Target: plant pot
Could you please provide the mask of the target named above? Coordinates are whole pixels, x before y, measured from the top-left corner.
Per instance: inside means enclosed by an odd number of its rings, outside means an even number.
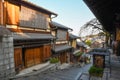
[[[102,78],[100,77],[92,76],[91,75],[90,80],[102,80]]]
[[[104,69],[103,68],[99,68],[94,66],[91,66],[90,70],[89,68],[89,73],[90,77],[96,77],[94,78],[98,77],[96,78],[102,78]],[[93,78],[93,80],[94,80],[94,79]],[[95,80],[96,80],[96,79],[95,78]]]

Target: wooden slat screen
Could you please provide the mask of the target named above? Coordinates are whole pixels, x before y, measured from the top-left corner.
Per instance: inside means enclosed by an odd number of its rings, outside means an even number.
[[[67,40],[67,31],[61,30],[57,30],[57,40]]]
[[[45,60],[50,58],[51,54],[51,46],[49,45],[45,45],[44,48],[44,55],[43,53],[44,60],[45,62]]]
[[[34,52],[32,48],[28,49],[26,49],[25,54],[25,66],[28,67],[35,65],[34,64],[34,53],[32,52]]]
[[[34,48],[34,60],[35,64],[38,64],[42,62],[42,54],[43,50],[42,52],[42,47],[40,48]]]
[[[7,19],[7,24],[13,24],[11,25],[15,24],[13,25],[18,25],[19,21],[19,8],[20,10],[19,6],[15,5],[11,3],[7,3],[7,17],[6,21]]]
[[[20,26],[27,27],[36,28],[47,29],[47,25],[48,25],[46,16],[41,13],[29,8],[22,6],[21,5],[20,19]]]
[[[42,62],[42,60],[43,56],[42,58],[43,51],[43,47],[39,47],[35,48],[27,48],[25,51],[25,66],[28,67],[38,64]]]
[[[23,66],[22,63],[22,49],[20,48],[15,48],[14,51],[14,55],[15,67],[16,72],[17,71],[21,70]]]
[[[60,60],[61,64],[64,63],[68,62],[67,61],[67,53],[63,52],[65,53],[61,53],[60,56]]]

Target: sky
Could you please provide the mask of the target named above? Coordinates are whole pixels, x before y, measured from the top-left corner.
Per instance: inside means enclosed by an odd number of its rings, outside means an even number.
[[[83,1],[84,0],[28,0],[31,2],[39,6],[49,10],[59,15],[58,16],[52,20],[54,21],[68,27],[73,29],[74,30],[70,33],[74,33],[73,34],[78,36],[79,34],[80,27],[82,26],[87,22],[94,18],[94,16],[87,6]],[[86,33],[85,35],[87,35]]]

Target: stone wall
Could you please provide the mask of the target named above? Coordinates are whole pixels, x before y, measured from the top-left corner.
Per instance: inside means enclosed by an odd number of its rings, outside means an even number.
[[[0,80],[8,80],[8,78],[14,76],[15,74],[14,58],[14,52],[13,43],[13,39],[12,35],[4,35],[0,36]]]

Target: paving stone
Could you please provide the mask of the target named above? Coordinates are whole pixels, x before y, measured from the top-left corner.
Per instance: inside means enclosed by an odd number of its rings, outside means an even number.
[[[88,65],[85,66],[82,68],[81,67],[75,67],[77,66],[66,68],[68,69],[64,69],[60,70],[62,69],[54,70],[50,70],[48,69],[40,73],[33,75],[25,77],[14,79],[15,80],[21,80],[19,79],[24,80],[75,80],[77,76],[77,75],[80,76],[78,74],[82,72],[84,70],[86,71],[86,69],[83,69],[84,68],[86,68],[91,67]],[[87,66],[88,66],[89,67],[85,67]]]

